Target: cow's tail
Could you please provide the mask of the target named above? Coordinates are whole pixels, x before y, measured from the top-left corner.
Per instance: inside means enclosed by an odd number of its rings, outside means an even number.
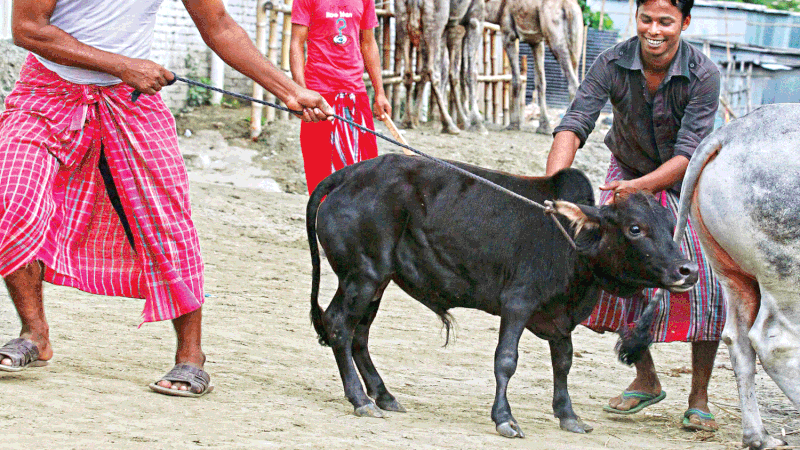
[[[321,279],[321,263],[316,229],[316,225],[318,209],[324,197],[328,194],[342,181],[347,170],[343,169],[335,172],[326,178],[315,188],[310,197],[307,205],[306,220],[306,225],[312,264],[312,282],[310,304],[311,302],[310,319],[318,336],[318,340],[321,345],[330,346],[322,317],[324,312],[320,306],[318,298]]]
[[[701,173],[706,164],[717,155],[722,146],[725,133],[722,129],[712,134],[702,141],[696,149],[688,166],[682,183],[681,194],[678,210],[678,216],[673,238],[679,246],[682,240],[688,220],[688,215],[695,189]],[[664,294],[663,289],[659,289],[645,308],[641,316],[632,329],[624,327],[620,330],[620,338],[617,343],[616,350],[620,361],[628,365],[639,362],[653,340],[650,331],[658,305],[662,300]]]

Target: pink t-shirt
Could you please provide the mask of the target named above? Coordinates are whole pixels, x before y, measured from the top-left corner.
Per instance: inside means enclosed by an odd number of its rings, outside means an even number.
[[[294,0],[292,8],[292,23],[308,26],[307,49],[307,58],[304,74],[307,88],[323,93],[350,92],[365,92],[365,87],[362,77],[364,70],[364,63],[360,48],[360,31],[371,29],[377,26],[377,19],[374,0]]]

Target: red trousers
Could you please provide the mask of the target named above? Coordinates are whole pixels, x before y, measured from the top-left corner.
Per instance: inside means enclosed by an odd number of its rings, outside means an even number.
[[[351,164],[376,157],[377,153],[377,145],[375,136],[337,119],[332,122],[301,123],[300,140],[309,195],[322,180],[335,171]],[[368,95],[364,93],[344,93],[322,94],[337,114],[374,131],[374,124]]]

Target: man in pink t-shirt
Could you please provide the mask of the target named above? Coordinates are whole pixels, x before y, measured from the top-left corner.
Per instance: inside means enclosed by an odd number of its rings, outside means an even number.
[[[290,65],[293,78],[299,85],[319,92],[334,108],[336,113],[370,129],[374,129],[369,99],[362,76],[366,66],[375,94],[372,110],[377,118],[383,121],[384,115],[391,115],[391,107],[384,93],[378,47],[373,32],[377,24],[374,0],[295,0],[292,9],[292,31],[290,51]],[[378,156],[375,136],[339,120],[301,124],[300,139],[309,194],[313,191],[317,184],[334,171],[350,164]],[[307,61],[304,55],[304,47],[307,43]]]

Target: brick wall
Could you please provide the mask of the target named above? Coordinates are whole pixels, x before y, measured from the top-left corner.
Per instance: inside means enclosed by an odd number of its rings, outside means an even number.
[[[164,0],[158,15],[155,28],[155,37],[151,55],[152,59],[181,76],[197,79],[210,77],[211,52],[205,44],[183,5],[182,0]],[[227,10],[234,20],[243,27],[254,42],[256,26],[256,8],[257,0],[227,0]],[[252,90],[252,82],[226,65],[225,72],[225,89],[249,95]],[[169,107],[175,109],[185,105],[187,96],[187,85],[178,83],[162,90],[162,96]]]

